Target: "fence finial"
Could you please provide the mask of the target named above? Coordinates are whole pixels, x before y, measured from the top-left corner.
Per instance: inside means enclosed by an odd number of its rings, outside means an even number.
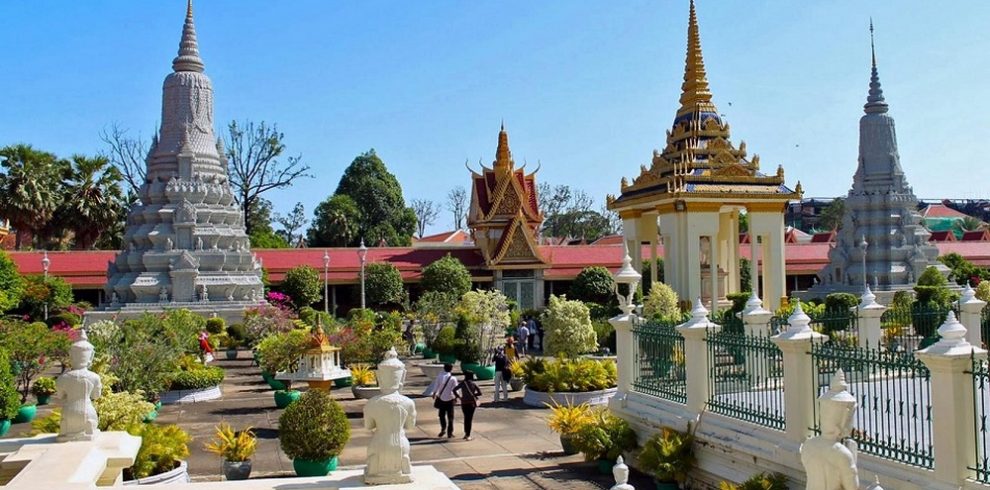
[[[789,328],[787,330],[797,332],[803,332],[811,330],[810,325],[811,319],[803,310],[802,304],[800,300],[798,300],[792,313],[788,318]]]
[[[868,285],[867,285],[861,298],[860,307],[867,307],[876,304],[876,295],[872,291]]]

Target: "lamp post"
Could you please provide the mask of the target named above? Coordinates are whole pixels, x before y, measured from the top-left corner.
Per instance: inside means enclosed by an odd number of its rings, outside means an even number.
[[[636,288],[641,278],[641,274],[635,270],[631,263],[631,259],[628,252],[628,246],[626,246],[622,266],[613,276],[614,282],[614,290],[619,302],[620,308],[625,315],[631,315],[636,306],[633,302]],[[618,288],[621,283],[627,285],[627,294],[623,295]]]
[[[865,238],[865,233],[860,240],[859,247],[862,252],[862,269],[864,289],[864,294],[868,287],[868,281],[866,263],[868,243]]]
[[[49,268],[51,262],[48,255],[46,250],[41,261],[43,269],[44,277],[44,281],[46,290],[48,286],[47,283]],[[46,294],[46,298],[44,306],[44,318],[47,322],[48,318],[48,300]]]
[[[360,275],[361,297],[361,306],[362,310],[366,308],[365,281],[365,263],[368,250],[364,243],[363,239],[362,237],[358,251],[358,254],[360,262]]]
[[[324,272],[324,312],[327,313],[329,312],[328,305],[328,267],[330,262],[330,258],[327,250],[325,249],[323,258]]]

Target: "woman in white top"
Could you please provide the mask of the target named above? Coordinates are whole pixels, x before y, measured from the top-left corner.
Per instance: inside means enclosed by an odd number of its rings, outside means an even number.
[[[438,409],[438,415],[440,422],[441,430],[437,437],[443,437],[446,432],[447,438],[453,438],[454,422],[454,412],[455,396],[453,390],[458,384],[458,380],[452,373],[453,366],[448,363],[444,365],[444,372],[440,373],[433,381],[429,387],[429,391],[434,400],[434,407]]]

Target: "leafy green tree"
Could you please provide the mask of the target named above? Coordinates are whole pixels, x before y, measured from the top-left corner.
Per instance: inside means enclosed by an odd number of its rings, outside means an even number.
[[[297,202],[290,213],[283,215],[276,213],[274,221],[281,225],[282,229],[276,232],[292,246],[302,239],[302,235],[296,233],[303,228],[308,220],[305,216],[305,208],[301,202]]]
[[[26,245],[30,245],[33,238],[46,227],[53,218],[62,201],[62,188],[63,180],[66,176],[68,164],[51,153],[36,150],[29,145],[19,144],[0,148],[0,167],[5,171],[0,176],[0,215],[9,220],[11,225],[16,231],[15,246],[18,250]]]
[[[975,265],[967,260],[960,254],[954,252],[937,257],[938,260],[950,269],[949,279],[954,281],[959,285],[971,284],[990,279],[990,270]]]
[[[16,374],[17,389],[21,396],[21,403],[26,402],[32,380],[46,369],[48,362],[56,351],[67,350],[69,341],[66,333],[51,331],[46,324],[40,322],[30,323],[18,320],[9,320],[0,325],[0,345],[5,346]]]
[[[421,284],[425,292],[436,292],[446,294],[458,299],[471,289],[471,275],[461,261],[449,254],[423,268]]]
[[[546,334],[546,344],[545,353],[555,356],[575,357],[580,354],[593,351],[597,348],[597,341],[596,334],[591,322],[590,311],[586,305],[580,301],[571,300],[551,294],[544,316],[544,326]]]
[[[652,285],[651,272],[651,264],[648,259],[644,259],[641,271],[641,277],[642,275],[641,284],[642,290],[647,292],[651,290]],[[665,281],[664,265],[663,257],[656,257],[655,262],[657,269],[657,275],[658,281],[663,282]]]
[[[928,304],[943,307],[949,306],[956,299],[957,294],[952,291],[948,288],[948,282],[944,275],[934,266],[928,266],[919,277],[915,287],[916,297],[916,303],[921,304]]]
[[[35,319],[41,319],[46,305],[49,313],[66,308],[73,302],[72,288],[63,278],[56,276],[29,275],[24,278],[24,289],[18,309],[25,312]]]
[[[381,307],[401,305],[407,299],[400,272],[393,264],[385,262],[375,262],[367,265],[365,269],[365,287],[368,303],[373,306]]]
[[[16,382],[13,374],[11,368],[12,367],[8,353],[4,348],[0,348],[0,421],[13,419],[17,413],[20,406],[20,398],[16,389]]]
[[[319,204],[314,211],[314,218],[307,232],[307,239],[309,247],[345,247],[354,244],[359,238],[362,215],[360,210],[354,200],[349,195],[338,194],[328,198]]]
[[[416,217],[414,211],[406,206],[398,180],[388,170],[384,163],[372,149],[354,159],[345,171],[335,193],[350,196],[362,214],[358,231],[357,240],[352,240],[350,245],[354,245],[363,237],[367,243],[375,244],[383,240],[392,246],[408,246],[416,229]]]
[[[608,304],[615,298],[613,286],[614,281],[611,274],[606,267],[594,266],[585,268],[576,276],[569,289],[569,295],[571,299],[595,303],[603,305]]]
[[[64,191],[64,198],[56,213],[55,219],[60,225],[74,232],[76,249],[91,249],[104,231],[113,228],[123,212],[123,193],[120,185],[122,177],[118,169],[110,164],[108,159],[102,156],[91,158],[81,155],[74,155],[71,160],[72,166]]]
[[[24,280],[20,275],[16,266],[9,256],[6,252],[0,251],[0,312],[4,312],[18,306],[24,291]]]
[[[751,274],[752,270],[751,268],[752,264],[750,260],[746,258],[739,258],[740,291],[752,291],[753,283]]]
[[[820,215],[818,224],[820,229],[827,230],[838,230],[841,226],[843,217],[845,213],[845,204],[843,198],[836,198],[823,209]]]
[[[313,267],[306,265],[301,265],[288,270],[281,286],[282,291],[289,295],[298,307],[310,306],[318,301],[322,298],[323,288],[323,284],[318,271]]]
[[[250,244],[252,248],[288,248],[289,244],[283,237],[275,232],[271,226],[272,218],[272,202],[262,198],[257,198],[249,207],[245,225],[246,230],[249,230]]]

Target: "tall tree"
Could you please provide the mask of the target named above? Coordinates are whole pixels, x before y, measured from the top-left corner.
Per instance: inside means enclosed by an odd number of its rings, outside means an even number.
[[[565,237],[582,238],[591,242],[607,234],[615,233],[621,224],[616,215],[603,208],[601,212],[593,210],[594,200],[584,191],[574,189],[566,185],[553,186],[544,182],[539,184],[538,195],[541,211],[545,217],[542,228],[543,235],[554,237]]]
[[[301,233],[297,235],[297,231],[301,230],[308,221],[305,215],[304,205],[300,202],[297,202],[290,213],[283,215],[276,213],[274,220],[283,228],[277,232],[293,247],[303,238]]]
[[[411,206],[413,211],[417,219],[417,234],[420,239],[425,235],[426,228],[434,224],[439,214],[440,207],[436,202],[425,199],[412,199]]]
[[[838,230],[841,226],[843,217],[845,213],[844,198],[836,198],[821,211],[818,224],[820,229],[827,230]]]
[[[288,187],[298,178],[313,177],[307,173],[311,168],[301,162],[301,156],[288,157],[283,161],[278,158],[285,152],[284,134],[279,132],[275,124],[269,126],[263,121],[257,124],[250,121],[239,124],[233,120],[228,127],[229,138],[227,152],[230,180],[238,202],[246,217],[254,203],[267,191]],[[246,232],[251,235],[251,223],[246,221]]]
[[[245,227],[252,230],[249,235],[251,248],[288,248],[289,244],[285,239],[274,231],[271,225],[272,219],[272,203],[266,199],[262,198],[257,198],[249,209],[245,223]]]
[[[314,211],[314,218],[307,232],[307,242],[310,247],[342,247],[349,246],[358,240],[361,218],[361,212],[354,200],[348,195],[339,194],[330,197],[320,203]]]
[[[467,209],[467,192],[463,186],[456,186],[447,193],[446,209],[452,213],[453,218],[454,230],[461,230],[465,224]]]
[[[72,166],[65,189],[65,197],[57,212],[56,221],[62,226],[72,231],[75,237],[74,249],[91,249],[104,232],[113,228],[124,211],[122,190],[120,184],[123,178],[119,170],[104,156],[89,158],[82,155],[75,155],[71,158]]]
[[[108,146],[107,151],[102,154],[120,174],[126,186],[125,193],[132,196],[138,196],[140,189],[146,178],[146,158],[149,150],[148,145],[139,135],[132,137],[128,135],[128,131],[114,122],[110,127],[101,131],[100,138]]]
[[[16,231],[15,246],[19,250],[25,245],[30,245],[35,235],[49,224],[62,201],[62,185],[68,169],[68,164],[51,153],[37,150],[26,144],[20,144],[0,149],[0,167],[5,171],[0,176],[0,214],[7,219]]]
[[[335,193],[349,196],[360,211],[360,219],[357,237],[349,243],[354,246],[362,237],[368,244],[376,244],[383,241],[393,246],[408,246],[411,242],[411,237],[416,230],[416,216],[411,208],[406,207],[399,182],[388,170],[384,163],[373,149],[356,157],[345,171]]]

